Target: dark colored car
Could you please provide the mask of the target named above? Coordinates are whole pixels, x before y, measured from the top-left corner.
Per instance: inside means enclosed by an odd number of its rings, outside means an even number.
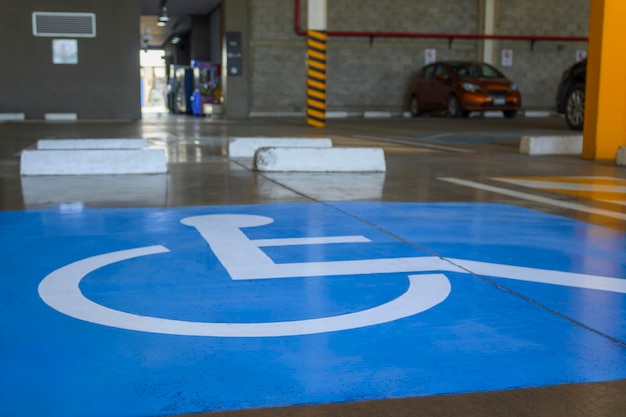
[[[566,122],[571,129],[578,130],[582,130],[584,122],[585,96],[585,89],[587,60],[585,59],[572,65],[564,71],[559,84],[556,97],[556,108],[559,113],[564,114]]]
[[[473,111],[502,111],[505,117],[510,118],[515,117],[523,101],[516,85],[498,70],[492,66],[481,62],[452,61],[433,63],[422,68],[413,76],[411,84],[410,111],[413,116],[417,116],[426,111],[445,111],[448,117],[466,117]]]

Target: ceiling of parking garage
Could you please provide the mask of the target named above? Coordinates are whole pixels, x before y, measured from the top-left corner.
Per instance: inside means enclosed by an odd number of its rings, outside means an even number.
[[[144,35],[149,27],[152,37],[148,44],[153,47],[160,47],[171,35],[182,35],[190,29],[190,16],[196,15],[200,16],[205,15],[221,4],[222,0],[141,0],[141,34]],[[166,26],[162,27],[157,26],[158,19],[161,14],[163,6],[167,7],[167,13],[170,19]]]

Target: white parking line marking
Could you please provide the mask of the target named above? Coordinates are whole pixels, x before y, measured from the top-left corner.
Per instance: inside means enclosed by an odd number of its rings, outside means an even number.
[[[477,182],[448,177],[440,177],[437,179],[444,181],[464,186],[505,195],[549,205],[575,210],[622,220],[626,220],[626,214],[619,213],[607,210],[598,209],[582,204],[572,203],[526,193],[498,187],[488,185]]]
[[[320,237],[298,238],[284,238],[258,239],[252,240],[258,247],[283,246],[308,245],[342,243],[361,243],[370,242],[370,240],[361,235],[356,235],[352,236]]]
[[[472,150],[465,149],[433,144],[425,143],[413,140],[395,140],[391,143],[401,143],[420,147],[451,151],[455,152],[468,153],[472,153]],[[378,137],[362,135],[352,135],[356,138],[368,139],[379,140],[389,140],[389,139]],[[428,136],[425,138],[431,139],[435,139],[441,137],[447,136],[449,134],[440,134],[436,135]]]
[[[603,199],[599,201],[607,202],[613,204],[626,206],[626,201],[615,200]]]
[[[504,178],[492,178],[492,179],[503,182],[532,188],[577,191],[611,192],[618,193],[626,193],[626,186],[610,185],[591,184],[573,183],[553,181],[533,180],[508,179]]]

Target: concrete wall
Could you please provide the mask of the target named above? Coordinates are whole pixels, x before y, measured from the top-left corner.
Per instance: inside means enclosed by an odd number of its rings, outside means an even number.
[[[178,26],[174,32],[181,40],[176,44],[172,44],[170,39],[163,46],[169,63],[177,65],[190,65],[191,60],[207,61],[216,63],[220,63],[222,58],[221,53],[221,7],[218,6],[205,16],[192,16],[188,17],[188,21],[181,25],[187,29],[181,29]]]
[[[45,112],[72,112],[83,118],[137,119],[141,117],[139,86],[139,0],[1,0],[0,5],[0,51],[4,52],[0,65],[0,112],[25,112],[28,118],[41,118]],[[277,112],[303,112],[305,108],[305,39],[294,32],[295,13],[293,0],[227,0],[219,11],[209,16],[210,38],[207,44],[210,60],[219,61],[216,26],[217,19],[224,23],[223,31],[233,31],[242,33],[243,75],[225,79],[227,100],[226,107],[227,117],[241,118],[253,114]],[[411,73],[424,64],[424,49],[436,48],[438,59],[477,59],[480,51],[480,42],[455,40],[450,46],[448,40],[330,37],[328,43],[328,111],[405,110],[407,84]],[[453,2],[437,0],[328,0],[328,30],[359,31],[480,33],[480,0],[457,0]],[[576,50],[586,50],[587,43],[537,42],[532,49],[529,42],[502,42],[496,44],[497,53],[505,48],[514,50],[513,66],[499,68],[520,85],[526,107],[552,108],[558,80],[564,68],[575,61]],[[526,0],[519,2],[498,0],[496,34],[587,36],[589,0]],[[32,36],[31,15],[32,11],[96,12],[98,33],[96,38],[78,38],[79,63],[75,65],[53,65],[51,38]],[[192,57],[192,41],[190,36],[182,42],[174,61],[187,64]],[[306,1],[302,0],[301,23],[306,27]]]
[[[0,5],[0,49],[2,56],[0,63],[0,112],[12,112],[25,113],[27,118],[42,118],[45,113],[77,113],[79,118],[90,119],[139,119],[141,115],[140,102],[139,43],[139,0],[1,0]],[[96,14],[97,37],[93,38],[78,38],[78,65],[56,65],[52,63],[52,38],[32,36],[31,15],[33,11],[62,12],[92,12]]]
[[[178,65],[189,65],[191,61],[191,37],[189,32],[179,36],[181,39],[178,44],[172,44],[171,42],[167,42],[164,48],[168,62],[168,63]]]
[[[222,72],[222,83],[225,102],[224,114],[228,118],[236,119],[249,117],[250,111],[250,87],[252,75],[255,70],[251,57],[250,22],[250,16],[251,4],[263,3],[266,7],[266,0],[262,2],[251,0],[229,0],[223,4],[221,9],[224,32],[231,32],[241,34],[241,72],[235,75],[228,74],[227,66],[228,60],[224,58],[226,54],[225,38],[222,42],[222,61],[223,65]],[[277,6],[277,4],[268,2],[267,6],[273,7],[275,12],[282,13],[286,8]],[[292,3],[282,0],[282,6],[286,6]],[[274,63],[274,67],[279,68],[281,63]],[[292,74],[292,79],[298,76],[296,74]]]
[[[373,42],[366,38],[328,37],[328,94],[327,103],[329,111],[339,110],[350,111],[379,110],[401,111],[407,108],[406,90],[410,74],[423,65],[425,49],[436,48],[438,59],[479,59],[480,41],[454,40],[450,46],[447,40],[374,38]],[[305,39],[295,34],[294,28],[295,16],[294,3],[290,0],[249,0],[250,42],[252,62],[248,63],[248,70],[253,69],[250,99],[250,111],[253,115],[275,112],[302,112],[305,107]],[[353,31],[464,33],[480,33],[481,23],[479,0],[457,0],[453,2],[437,0],[333,0],[328,2],[328,30]],[[552,108],[559,78],[565,67],[574,62],[576,50],[586,49],[586,43],[548,42],[537,42],[532,49],[530,42],[496,42],[496,53],[498,57],[502,48],[514,49],[513,67],[502,67],[499,58],[496,63],[499,68],[518,83],[524,97],[524,105],[533,108]],[[496,18],[496,33],[524,35],[587,36],[589,0],[569,0],[566,5],[560,0],[526,0],[522,2],[499,1]],[[301,26],[306,29],[306,1],[302,0]]]
[[[222,29],[222,25],[221,6],[212,11],[209,15],[209,24],[210,32],[209,36],[210,38],[209,43],[210,53],[209,62],[221,63],[222,59],[221,52],[221,45],[222,39],[221,35]]]
[[[210,50],[210,40],[211,36],[210,23],[210,19],[209,14],[205,16],[192,16],[191,19],[190,46],[192,59],[203,61],[210,61],[211,57]]]
[[[528,42],[502,42],[496,43],[497,49],[513,49],[513,67],[499,67],[504,73],[515,80],[523,95],[523,105],[529,107],[553,107],[558,83],[564,69],[575,62],[577,50],[587,51],[587,42],[538,42],[533,46]],[[496,34],[519,34],[545,36],[563,36],[586,37],[589,23],[589,0],[570,0],[566,2],[555,0],[527,0],[516,2],[500,0]]]

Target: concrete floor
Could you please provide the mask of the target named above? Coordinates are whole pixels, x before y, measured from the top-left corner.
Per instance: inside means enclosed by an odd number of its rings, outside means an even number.
[[[217,212],[232,207],[284,207],[297,213],[299,203],[332,207],[437,256],[447,248],[445,240],[455,240],[456,222],[462,220],[464,230],[474,230],[477,241],[495,234],[483,217],[472,219],[477,213],[464,204],[493,203],[496,217],[500,206],[528,209],[529,216],[519,218],[528,235],[519,239],[519,251],[537,254],[528,242],[554,239],[563,249],[557,269],[626,279],[626,167],[569,156],[530,157],[517,152],[521,136],[571,134],[561,117],[502,119],[447,119],[433,116],[410,119],[330,119],[325,129],[312,129],[299,118],[233,120],[219,120],[163,115],[147,115],[143,122],[14,122],[0,124],[0,211],[29,213],[54,212],[77,202],[82,209],[172,208],[188,210],[206,206]],[[389,396],[376,386],[375,373],[367,373],[371,391],[342,396],[318,396],[306,393],[269,400],[241,398],[241,402],[207,403],[182,399],[169,408],[142,408],[142,394],[125,415],[190,415],[198,413],[231,416],[451,416],[618,417],[626,414],[626,294],[612,294],[615,308],[586,321],[602,307],[603,298],[559,298],[554,294],[527,295],[528,288],[510,285],[507,279],[488,283],[514,296],[522,309],[547,313],[547,318],[568,323],[567,332],[593,335],[598,341],[568,351],[562,378],[551,375],[544,379],[498,376],[473,388],[444,389],[411,390],[411,381],[389,388]],[[146,137],[153,147],[166,149],[169,173],[162,175],[76,176],[68,177],[20,177],[19,153],[44,138],[101,138],[105,137]],[[387,173],[259,173],[251,169],[251,160],[227,157],[229,136],[331,137],[335,146],[373,146],[385,149]],[[388,216],[380,203],[396,203],[397,210],[414,207],[410,203],[460,203],[458,209],[433,220],[444,237],[415,243],[413,236],[404,237],[401,230],[410,228],[409,214],[404,220],[397,212]],[[0,266],[3,294],[0,300],[10,306],[0,317],[0,323],[10,323],[20,311],[9,298],[20,290],[15,282],[19,261],[8,261]],[[27,407],[14,404],[28,399],[27,393],[1,398],[0,416],[67,415],[63,407]],[[570,362],[607,355],[607,348],[617,360],[603,373],[584,375]],[[500,248],[519,238],[504,233],[491,243],[494,255],[489,262],[513,263],[514,253],[505,252],[507,259],[500,259]],[[4,365],[21,363],[28,353],[16,353],[21,347],[17,343],[0,358]],[[6,254],[20,238],[3,232],[0,227],[0,247]],[[602,252],[603,266],[575,266],[592,258],[590,247]],[[549,327],[533,336],[533,343],[538,343],[556,328]],[[491,356],[485,353],[494,346],[476,347],[485,354],[471,357],[487,362]],[[111,410],[101,409],[92,415],[120,415],[112,402]],[[4,388],[11,386],[13,377],[4,372],[0,384]],[[58,402],[82,402],[80,396],[68,394]],[[471,386],[474,374],[461,375],[463,386]],[[9,212],[0,224],[16,226]],[[560,372],[546,360],[545,373]],[[35,378],[36,370],[26,369],[24,379]],[[31,320],[45,320],[52,309]],[[179,389],[183,393],[197,389],[189,385]],[[554,182],[574,184],[560,189]],[[372,207],[383,210],[367,217]],[[614,327],[604,328],[602,322],[612,321]],[[551,267],[549,259],[540,261],[545,268]],[[436,205],[424,205],[437,214]],[[352,202],[367,204],[353,209]],[[31,301],[39,301],[35,292]]]

